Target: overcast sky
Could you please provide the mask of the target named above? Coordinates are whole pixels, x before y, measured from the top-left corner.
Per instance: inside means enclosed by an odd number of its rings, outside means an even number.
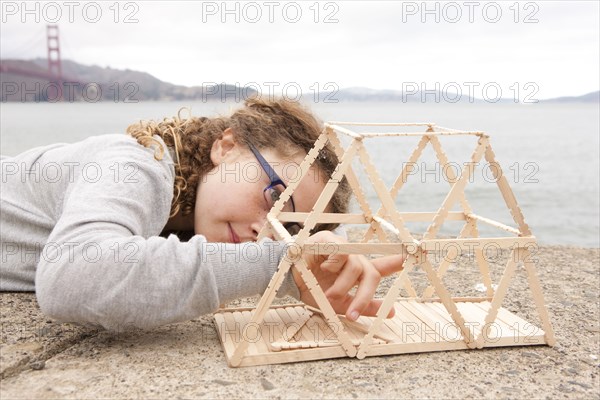
[[[458,85],[465,93],[472,86],[476,97],[482,97],[477,91],[485,84],[496,83],[509,98],[518,86],[522,96],[537,88],[536,99],[581,94],[599,90],[600,58],[599,2],[595,1],[479,2],[428,2],[425,10],[422,2],[312,1],[286,2],[282,1],[228,2],[225,9],[222,2],[121,2],[115,7],[113,1],[92,3],[81,2],[30,2],[26,13],[20,1],[2,1],[1,59],[46,57],[46,23],[58,20],[62,57],[82,63],[145,71],[164,81],[189,86],[212,82],[247,84],[256,83],[265,87],[276,81],[281,86],[296,83],[306,90],[322,89],[329,81],[340,88],[357,87],[399,90],[414,83],[426,89]],[[525,86],[529,81],[537,86]]]

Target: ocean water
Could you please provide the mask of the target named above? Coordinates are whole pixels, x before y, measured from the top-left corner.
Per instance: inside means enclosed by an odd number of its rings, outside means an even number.
[[[528,224],[540,243],[599,247],[600,107],[596,104],[492,104],[488,103],[466,104],[417,104],[385,102],[345,102],[341,103],[316,103],[308,105],[322,120],[374,122],[431,122],[454,129],[485,131],[489,136],[497,158],[515,194]],[[181,107],[189,107],[195,116],[225,114],[240,105],[235,103],[171,102],[119,103],[2,103],[0,115],[0,154],[13,155],[33,147],[58,142],[73,142],[90,136],[124,131],[129,124],[140,119],[158,119],[176,114]],[[396,203],[400,211],[437,211],[450,187],[443,170],[435,160],[434,152],[428,147],[399,192]],[[492,176],[491,167],[483,159],[473,172],[473,178],[467,185],[466,196],[475,213],[515,226]],[[376,169],[389,189],[392,185],[418,141],[417,137],[365,138],[365,145]],[[469,160],[476,144],[475,136],[441,137],[442,144],[455,172]],[[372,209],[377,210],[381,205],[362,168],[355,162],[353,166],[359,176]],[[449,222],[443,225],[442,234],[457,234],[461,224]],[[481,224],[480,232],[485,235],[496,236],[504,234]],[[355,128],[363,132],[389,132],[392,128]],[[427,225],[412,223],[407,226],[417,233],[425,231]]]

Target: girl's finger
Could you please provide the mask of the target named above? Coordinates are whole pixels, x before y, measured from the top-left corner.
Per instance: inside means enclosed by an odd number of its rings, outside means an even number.
[[[354,299],[346,313],[347,319],[356,320],[360,314],[364,314],[365,310],[375,295],[377,288],[381,279],[381,275],[379,273],[370,262],[370,261],[363,257],[359,257],[363,265],[363,272],[360,278],[360,282],[354,297]]]
[[[406,258],[404,255],[394,255],[390,256],[382,257],[370,260],[377,270],[382,276],[387,276],[391,274],[402,270],[404,262]]]
[[[308,238],[306,242],[308,244],[320,244],[325,251],[325,254],[316,253],[310,256],[310,260],[315,264],[312,265],[320,265],[323,270],[334,273],[339,272],[343,267],[348,257],[348,254],[337,254],[337,245],[344,242],[342,238],[328,231],[321,231]]]
[[[376,299],[370,301],[361,314],[361,315],[370,316],[376,316],[376,315],[379,310],[379,309],[383,302],[384,301],[380,299]],[[392,318],[395,314],[395,310],[393,306],[388,313],[387,318]]]
[[[343,268],[337,277],[331,287],[327,290],[325,294],[332,299],[341,299],[356,285],[363,272],[364,268],[360,259],[360,257],[349,257]]]
[[[348,259],[348,254],[332,254],[326,259],[321,263],[321,268],[326,271],[333,273],[337,273],[342,270]]]

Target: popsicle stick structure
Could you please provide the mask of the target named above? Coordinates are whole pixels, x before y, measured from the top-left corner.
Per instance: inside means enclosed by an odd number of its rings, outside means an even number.
[[[556,344],[530,250],[536,243],[491,147],[489,136],[479,131],[461,131],[425,123],[378,124],[327,122],[323,131],[299,168],[303,178],[326,143],[330,142],[339,157],[339,164],[328,180],[312,211],[308,213],[291,213],[281,211],[301,180],[297,179],[289,185],[271,211],[259,238],[270,235],[289,244],[288,249],[264,294],[254,308],[222,309],[213,315],[229,366],[236,367],[344,357],[362,358],[369,356],[507,346]],[[354,322],[335,312],[302,255],[333,253],[374,255],[405,254],[403,269],[396,274],[375,317],[362,316]],[[411,174],[410,167],[418,161],[427,146],[431,146],[442,168],[450,163],[440,144],[440,136],[471,136],[475,145],[470,159],[458,175],[452,168],[444,168],[450,188],[440,207],[434,212],[409,212],[397,210],[395,199]],[[505,204],[512,216],[515,227],[475,214],[465,196],[465,188],[478,163],[484,158],[490,166]],[[363,142],[384,136],[415,136],[421,138],[391,188],[386,188],[369,157]],[[456,256],[460,251],[473,252],[485,289],[485,297],[452,297],[442,280]],[[523,266],[541,326],[532,324],[502,306],[515,272]],[[306,243],[311,231],[317,223],[365,224],[368,228],[361,242],[335,245]],[[316,302],[317,308],[302,304],[271,306],[276,294],[290,268],[296,268]],[[345,176],[358,202],[362,213],[337,214],[323,212],[340,182]],[[511,253],[497,285],[492,284],[490,266],[482,251],[488,243]],[[362,165],[381,203],[380,209],[372,211],[351,164],[356,157]],[[449,239],[437,237],[444,221],[460,221],[464,224],[457,237]],[[419,268],[424,272],[429,285],[419,295],[408,275]],[[406,222],[429,222],[428,228],[418,240],[406,227]],[[503,237],[479,237],[478,224],[486,224],[503,232]],[[388,126],[390,133],[359,133],[351,130],[353,126]],[[294,238],[283,227],[288,222],[300,222],[304,227]],[[451,249],[435,268],[430,258],[442,249]],[[341,136],[348,136],[350,143],[344,150]],[[396,312],[394,318],[385,318],[393,308]],[[462,211],[450,211],[458,204]]]

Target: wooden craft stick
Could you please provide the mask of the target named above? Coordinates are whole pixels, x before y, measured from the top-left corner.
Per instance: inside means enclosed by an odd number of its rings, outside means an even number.
[[[307,154],[307,155],[299,165],[300,175],[297,179],[293,180],[281,194],[278,201],[275,203],[269,213],[277,217],[282,210],[285,204],[307,174],[311,166],[319,154],[320,150],[324,148],[328,140],[327,133],[322,132],[315,143],[312,149]]]
[[[449,313],[456,324],[462,332],[465,342],[469,348],[473,348],[475,345],[474,341],[465,325],[465,321],[463,317],[441,281],[435,273],[431,265],[427,259],[424,259],[421,265],[427,275],[429,280],[434,287],[444,306]]]
[[[434,131],[436,129],[443,131],[447,131],[454,132],[459,130],[453,128],[443,127],[439,125],[436,124],[432,127],[434,127]]]
[[[280,340],[291,342],[295,340],[300,340],[299,333],[302,329],[304,325],[302,321],[296,321],[287,311],[287,307],[275,309],[278,316],[284,324],[284,328],[282,331],[282,336]]]
[[[344,134],[351,137],[355,139],[361,140],[363,138],[362,134],[357,133],[350,130],[337,125],[326,124],[325,126],[334,130],[337,132]]]
[[[295,321],[293,325],[287,329],[287,337],[296,341],[306,341],[317,340],[310,332],[310,328],[307,327],[307,323],[311,320],[314,314],[306,309],[306,308],[302,306],[300,307],[287,307],[283,310],[288,313],[291,321]]]
[[[279,329],[275,329],[273,336],[267,336],[266,339],[267,346],[268,346],[270,351],[279,351],[272,346],[272,342],[282,340],[283,336],[285,335],[284,331],[286,327],[285,323],[280,319],[278,315],[277,310],[271,308],[265,315],[264,322]]]
[[[434,123],[425,122],[403,123],[377,123],[367,122],[369,123],[361,122],[351,122],[333,121],[328,121],[325,125],[335,125],[358,126],[396,126],[401,127],[424,126],[435,126]]]
[[[369,348],[375,335],[381,331],[381,326],[384,319],[386,319],[400,292],[400,286],[404,284],[404,281],[415,266],[419,264],[422,256],[421,254],[417,255],[411,253],[404,262],[403,269],[398,276],[388,291],[383,301],[369,330],[358,349],[357,358],[361,359],[365,357],[368,353]]]
[[[442,167],[442,171],[446,172],[450,186],[458,180],[453,168],[448,168],[449,161],[444,151],[438,138],[434,136],[430,137],[430,141],[438,159]],[[466,215],[472,213],[472,209],[465,197],[464,190],[459,194],[459,200],[461,204],[463,211]]]
[[[390,189],[390,196],[395,200],[399,191],[407,180],[414,166],[420,157],[424,149],[429,141],[429,137],[423,136],[411,154],[407,163],[405,163],[400,174]],[[370,241],[374,232],[372,225],[365,234],[362,241],[365,242]],[[375,215],[381,217],[385,215],[385,208],[381,206]]]
[[[438,213],[424,235],[424,239],[431,239],[436,236],[448,213],[454,204],[457,198],[464,192],[464,188],[474,168],[480,160],[488,144],[488,138],[482,137],[478,140],[478,144],[471,157],[471,161],[465,165],[458,180],[453,183],[449,193],[438,210]]]
[[[358,147],[358,155],[372,183],[379,198],[382,202],[385,209],[386,214],[389,215],[393,223],[399,232],[399,237],[403,243],[415,243],[418,247],[418,242],[413,237],[404,224],[395,206],[394,201],[385,187],[369,157],[363,144],[359,142]]]
[[[350,320],[345,317],[345,315],[338,314],[338,317],[347,325],[354,328],[363,333],[368,333],[369,329],[368,327],[359,322]],[[386,342],[395,340],[395,337],[389,336],[380,332],[373,335]],[[309,310],[316,313],[323,314],[321,310],[311,306],[307,305],[305,307]]]
[[[483,302],[487,302],[491,301],[492,297],[490,296],[488,297],[452,297],[452,299],[455,303],[462,302],[471,302],[476,303]],[[443,301],[439,298],[427,298],[423,299],[415,299],[416,302],[423,303],[430,303],[437,302],[435,303],[440,303]]]
[[[527,247],[522,250],[522,260],[527,272],[528,282],[533,295],[534,302],[536,303],[536,307],[542,323],[542,327],[545,333],[546,343],[550,346],[554,346],[556,342],[553,329],[551,325],[549,316],[544,301],[540,283],[535,268],[535,266],[531,258],[531,253]]]
[[[370,132],[365,133],[361,133],[361,138],[384,137],[397,136],[401,137],[406,136],[421,136],[424,134],[421,132],[384,132],[380,133]],[[455,136],[468,135],[481,136],[484,132],[476,131],[440,131],[442,130],[430,133],[430,135],[435,136]],[[339,129],[336,125],[336,130]]]
[[[346,178],[350,187],[356,198],[365,218],[370,224],[370,229],[376,231],[381,242],[387,242],[385,235],[376,222],[371,219],[372,213],[369,204],[353,169],[351,164],[346,174]],[[332,129],[328,129],[328,137],[334,148],[339,159],[343,156],[344,152],[342,145]]]
[[[457,247],[453,246],[449,246],[447,254],[443,258],[438,268],[437,273],[440,279],[442,279],[450,265],[454,263],[451,260],[457,259],[458,251]],[[468,221],[463,227],[459,233],[457,238],[460,239],[470,236],[472,234],[473,230],[474,223],[472,221]],[[435,290],[433,285],[431,284],[422,292],[421,298],[425,299],[431,297],[434,293]]]
[[[291,263],[288,257],[283,257],[277,271],[273,276],[265,292],[258,302],[257,307],[253,314],[252,313],[251,323],[258,325],[263,321],[264,317],[275,297],[277,291],[283,282],[285,276],[291,266]],[[250,342],[241,339],[233,354],[230,361],[232,366],[239,366]]]
[[[525,220],[521,210],[517,203],[516,199],[512,190],[509,185],[505,175],[503,173],[499,163],[496,160],[495,155],[490,145],[488,145],[485,155],[486,160],[489,164],[497,184],[515,222],[519,227],[520,234],[524,236],[528,236],[532,235],[529,227],[525,222]]]
[[[301,245],[303,244],[310,234],[310,230],[314,228],[320,215],[325,209],[338,186],[341,180],[344,176],[352,160],[359,148],[360,142],[356,140],[354,140],[346,151],[336,169],[326,184],[314,206],[313,211],[306,220],[304,228],[301,231],[297,236],[296,242]]]
[[[333,309],[333,308],[325,296],[317,281],[313,274],[309,271],[305,261],[302,258],[295,264],[315,301],[322,311],[323,315],[329,324],[340,327],[339,328],[336,333],[337,338],[349,357],[354,357],[356,354],[356,348],[351,342],[347,332],[345,330],[342,323]]]
[[[492,300],[490,308],[485,318],[483,326],[485,326],[491,323],[496,319],[498,310],[499,309],[506,294],[511,280],[514,274],[516,268],[515,251],[518,255],[520,252],[518,248],[513,250],[508,260],[505,270]],[[475,340],[478,349],[483,347],[483,332],[481,332]]]
[[[471,213],[467,213],[467,217],[473,219],[483,222],[489,225],[506,231],[517,235],[521,235],[521,233],[518,229],[514,228],[493,220]]]
[[[408,252],[416,252],[418,247],[418,243],[405,226],[403,221],[395,205],[394,201],[378,174],[367,153],[363,143],[359,143],[358,152],[359,157],[376,191],[379,198],[382,202],[385,210],[385,214],[389,215],[393,222],[393,226],[396,236],[400,239],[403,244],[412,244],[412,246],[406,248]],[[407,276],[407,278],[402,282],[410,296],[416,296],[416,292]]]
[[[300,174],[299,178],[289,183],[289,185],[281,194],[278,201],[273,206],[269,213],[276,218],[281,213],[284,206],[291,196],[293,192],[304,178],[308,172],[311,166],[314,162],[320,151],[327,143],[328,138],[326,132],[321,132],[313,147],[308,153],[299,166]],[[265,224],[259,233],[257,240],[261,240],[269,235],[273,233],[266,224]]]
[[[298,341],[294,342],[276,341],[271,344],[275,351],[288,350],[329,347],[340,346],[340,344],[335,342],[321,341]],[[351,339],[352,346],[359,346],[361,341],[358,339]],[[375,341],[376,344],[385,344],[386,342],[377,338]]]
[[[479,267],[483,282],[486,288],[486,293],[489,297],[493,296],[495,291],[493,287],[490,272],[490,266],[486,257],[483,252],[484,251],[483,247],[476,247],[474,250],[476,263]],[[479,233],[476,221],[471,218],[471,222],[473,226],[472,235],[474,237],[479,237]]]
[[[369,222],[365,216],[361,213],[349,213],[345,214],[341,213],[323,213],[318,220],[319,223],[331,223],[354,224],[364,224]],[[310,214],[306,212],[283,212],[278,215],[277,219],[282,222],[295,222],[304,223]]]

